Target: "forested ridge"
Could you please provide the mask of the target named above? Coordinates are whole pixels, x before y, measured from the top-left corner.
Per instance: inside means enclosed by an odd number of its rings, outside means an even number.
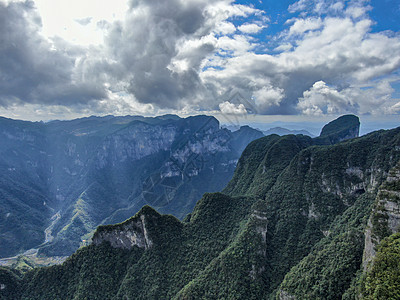
[[[100,226],[94,236],[94,243],[80,249],[61,265],[34,269],[24,274],[7,269],[0,269],[0,283],[6,285],[0,292],[2,299],[360,299],[397,299],[399,292],[398,260],[400,247],[396,224],[400,178],[400,128],[382,131],[328,145],[301,135],[278,136],[273,134],[251,142],[242,154],[232,180],[222,192],[205,194],[197,203],[192,213],[181,221],[170,215],[162,215],[147,205],[134,216],[121,224]],[[334,132],[328,131],[331,139]]]

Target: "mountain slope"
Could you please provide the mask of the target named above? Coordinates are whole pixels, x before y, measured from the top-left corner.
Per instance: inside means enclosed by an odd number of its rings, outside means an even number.
[[[193,299],[266,299],[276,297],[282,299],[336,299],[342,296],[347,299],[356,299],[360,293],[359,279],[364,271],[362,263],[367,224],[376,202],[383,201],[382,193],[388,190],[387,181],[396,187],[398,183],[393,169],[400,160],[400,128],[376,132],[360,138],[352,139],[334,145],[312,146],[313,140],[303,136],[270,136],[254,141],[244,152],[234,176],[224,193],[206,194],[183,222],[171,216],[162,216],[147,205],[134,217],[121,224],[99,227],[94,236],[94,244],[81,249],[62,265],[28,272],[23,279],[10,283],[22,287],[15,299],[42,299],[59,295],[64,299],[84,298],[97,299],[152,299],[156,298]],[[277,170],[273,177],[257,178],[269,172],[269,168]],[[377,270],[382,266],[381,254],[376,259]],[[373,274],[366,275],[372,287],[375,281]],[[103,284],[111,274],[113,278],[112,285]],[[392,249],[394,244],[391,239],[383,248]],[[274,155],[275,151],[284,154],[284,161]],[[257,182],[262,186],[258,188],[253,182]],[[14,288],[8,285],[4,290]],[[378,253],[388,253],[380,249]]]
[[[219,122],[213,117],[197,116],[184,119],[171,115],[152,118],[136,116],[116,117],[92,117],[68,121],[54,121],[47,123],[33,123],[0,118],[0,136],[2,140],[0,147],[0,257],[11,256],[32,248],[38,249],[39,253],[50,255],[69,255],[86,242],[98,225],[120,222],[135,214],[142,206],[149,204],[164,213],[171,213],[180,218],[188,214],[202,194],[221,190],[231,178],[238,159],[245,146],[251,141],[263,136],[261,132],[247,127],[234,133],[219,127]]]
[[[326,145],[333,144],[349,139],[354,138],[359,136],[360,122],[357,116],[351,115],[344,115],[332,121],[324,126],[321,131],[320,136],[314,139],[315,144],[322,145]]]
[[[268,135],[275,134],[280,135],[280,136],[293,134],[296,135],[306,135],[311,137],[315,137],[315,136],[306,130],[290,130],[285,128],[279,127],[274,127],[263,131],[264,135]]]
[[[249,277],[237,274],[246,270],[250,274],[254,274],[254,284],[261,279],[262,285],[257,288],[262,291],[263,297],[273,295],[276,289],[287,273],[294,266],[314,248],[321,242],[331,246],[331,250],[323,250],[332,259],[338,255],[334,247],[338,241],[353,241],[348,250],[354,259],[350,259],[352,265],[343,269],[334,276],[344,280],[331,287],[330,296],[334,298],[349,287],[355,273],[361,266],[363,242],[362,235],[368,213],[375,197],[377,188],[396,159],[400,159],[400,152],[394,147],[400,143],[399,129],[390,132],[376,133],[365,137],[328,147],[311,147],[300,152],[278,178],[263,200],[258,201],[253,208],[254,221],[262,224],[254,226],[245,237],[249,238],[252,234],[256,236],[251,241],[243,242],[230,250],[228,254],[239,253],[246,253],[240,262],[248,261],[248,257],[257,257],[243,267],[237,268],[233,266],[239,262],[230,256],[222,257],[219,265],[231,266],[229,276],[218,271],[216,266],[208,271],[206,277],[182,293],[183,298],[201,298],[208,289],[201,288],[207,282],[217,282],[216,286],[241,283],[233,281],[236,276],[238,282]],[[255,286],[247,285],[247,289],[242,291],[246,297],[259,298]],[[264,240],[264,251],[258,251],[256,246],[250,254],[245,251],[249,244],[256,245]],[[226,294],[217,294],[216,298],[236,295],[238,291]],[[296,281],[300,289],[307,293],[302,284]],[[334,234],[334,230],[339,234],[343,232],[348,235],[341,236]],[[319,282],[308,277],[309,283]],[[346,233],[350,227],[356,233]],[[296,278],[307,278],[304,273]],[[332,243],[326,240],[337,237]],[[326,283],[333,284],[330,277]],[[259,231],[261,236],[256,237]]]
[[[233,178],[223,193],[205,194],[185,220],[181,221],[172,216],[161,215],[147,205],[135,216],[120,224],[100,226],[94,235],[93,244],[80,249],[62,265],[28,271],[23,278],[13,277],[5,270],[0,270],[0,278],[8,278],[1,295],[12,292],[16,299],[44,299],[58,297],[64,299],[191,299],[336,299],[356,299],[361,295],[372,298],[379,294],[396,293],[396,263],[389,270],[384,267],[389,258],[398,254],[398,236],[390,234],[397,231],[395,209],[399,184],[400,128],[380,131],[333,145],[313,145],[314,140],[303,136],[268,136],[252,142],[243,153]],[[368,240],[381,240],[368,268],[362,264]],[[382,283],[380,274],[389,274],[388,280]],[[283,160],[274,153],[282,153]]]

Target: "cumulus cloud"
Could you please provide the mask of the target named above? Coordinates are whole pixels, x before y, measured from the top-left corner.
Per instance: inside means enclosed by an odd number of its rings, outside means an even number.
[[[386,110],[387,114],[400,114],[400,99],[399,101],[391,106]]]
[[[88,102],[94,99],[100,99],[106,96],[103,86],[96,82],[83,79],[75,69],[76,55],[80,53],[81,49],[67,46],[63,41],[53,40],[52,43],[39,34],[41,23],[40,17],[35,11],[34,3],[29,1],[11,2],[7,4],[0,2],[0,38],[1,42],[0,51],[0,105],[7,106],[16,103],[37,103],[60,104]]]
[[[282,51],[283,52],[288,51],[292,49],[293,49],[293,45],[290,43],[286,43],[282,44],[278,46],[274,49],[274,51],[278,51],[278,52]]]
[[[214,90],[200,79],[200,73],[204,60],[215,52],[217,48],[236,54],[248,51],[252,46],[245,37],[239,35],[229,36],[222,34],[233,34],[236,30],[235,26],[226,20],[232,16],[243,17],[253,14],[257,14],[259,10],[243,5],[235,5],[226,0],[214,1],[209,0],[193,1],[172,0],[170,1],[132,1],[125,20],[114,24],[110,29],[106,40],[107,58],[98,63],[96,67],[102,65],[111,81],[118,81],[119,85],[141,103],[150,103],[162,108],[181,109],[189,103],[194,105],[207,99],[212,99]],[[213,107],[217,106],[214,100]]]
[[[344,95],[333,88],[327,86],[324,81],[318,81],[308,90],[303,93],[303,97],[299,99],[298,107],[301,109],[304,114],[311,115],[320,115],[328,113],[331,114],[338,114],[351,111],[355,112],[357,107],[353,102]]]
[[[3,42],[0,46],[0,106],[4,107],[18,104],[63,106],[75,110],[121,114],[134,112],[148,114],[164,110],[187,111],[221,111],[227,113],[293,114],[368,113],[398,113],[399,101],[392,98],[394,77],[400,66],[400,35],[386,32],[370,32],[374,22],[367,16],[370,9],[368,1],[300,0],[289,6],[290,18],[284,25],[284,30],[266,40],[260,40],[257,34],[263,29],[268,30],[268,19],[265,13],[250,6],[240,5],[230,0],[131,0],[124,19],[116,21],[95,21],[89,17],[75,20],[83,26],[89,23],[105,33],[104,44],[93,46],[75,46],[57,37],[45,38],[41,32],[41,20],[32,1],[0,3],[0,37]],[[233,95],[239,95],[239,99],[232,100]]]
[[[307,0],[300,0],[288,6],[290,7],[288,8],[289,12],[293,13],[304,10],[307,8],[307,2],[310,2]]]
[[[304,114],[309,115],[336,114],[348,113],[377,114],[383,114],[388,113],[393,114],[398,113],[398,109],[399,103],[397,99],[391,99],[390,95],[394,92],[388,80],[384,80],[368,86],[352,86],[340,90],[336,87],[328,86],[325,82],[321,81],[315,82],[311,88],[303,93],[303,97],[299,99],[298,107]]]
[[[253,98],[256,105],[258,109],[258,112],[262,114],[263,113],[267,111],[270,107],[275,106],[279,106],[279,105],[281,101],[284,97],[284,90],[280,88],[275,88],[271,86],[265,86],[260,89],[254,92],[253,93]]]
[[[296,20],[292,26],[290,28],[289,32],[289,36],[297,34],[303,34],[303,33],[321,28],[323,24],[321,18],[307,18],[305,19],[300,19]]]
[[[199,73],[204,59],[214,52],[218,43],[229,51],[242,52],[249,48],[246,39],[239,36],[218,40],[215,36],[234,33],[237,28],[226,19],[236,16],[243,17],[260,12],[248,6],[232,4],[230,0],[152,1],[130,1],[125,19],[111,23],[105,21],[97,22],[97,27],[106,33],[105,44],[97,47],[81,47],[72,45],[58,37],[45,38],[41,33],[42,23],[33,1],[0,2],[0,36],[2,40],[0,66],[1,82],[0,105],[6,106],[12,103],[43,103],[69,106],[85,104],[94,108],[107,99],[111,103],[115,103],[115,95],[128,94],[137,103],[150,104],[154,107],[180,109],[201,100],[210,95],[207,86],[200,80]],[[74,20],[83,26],[92,22],[92,16]]]
[[[259,26],[258,24],[252,23],[247,23],[238,27],[238,31],[239,30],[244,33],[251,34],[257,33],[261,31],[264,27],[265,26]]]
[[[390,89],[386,90],[385,97],[381,93],[379,87],[385,77],[395,73],[400,68],[400,40],[398,36],[385,33],[371,33],[372,20],[364,16],[348,15],[348,9],[355,6],[355,2],[345,5],[336,5],[331,1],[309,1],[304,0],[296,3],[292,10],[298,11],[319,3],[319,11],[325,11],[343,9],[340,13],[336,12],[333,16],[313,16],[305,15],[292,20],[287,30],[280,35],[280,46],[274,49],[283,52],[276,54],[256,54],[249,51],[228,59],[224,62],[222,70],[209,68],[201,74],[204,81],[213,82],[222,95],[227,92],[228,86],[233,86],[243,94],[254,99],[261,99],[255,96],[265,91],[264,86],[270,86],[272,90],[279,91],[273,99],[269,98],[261,112],[268,114],[322,113],[347,112],[362,113],[377,112],[384,112],[379,106],[384,102],[391,98]],[[368,92],[371,96],[366,96],[360,86],[369,86]],[[335,88],[339,92],[346,90],[346,98],[341,93],[337,94],[330,87]],[[352,93],[363,96],[357,97],[353,96],[350,101],[346,99]],[[316,82],[325,82],[324,90],[318,83],[315,87]],[[375,101],[380,105],[373,105],[372,96],[376,97]],[[386,81],[386,85],[390,87],[391,83]],[[259,78],[263,78],[265,82],[261,82]],[[370,9],[364,6],[364,11]],[[360,0],[357,5],[362,5]],[[212,61],[207,64],[212,66]]]
[[[219,108],[222,113],[225,114],[235,114],[240,115],[247,114],[247,111],[244,105],[245,104],[240,104],[236,105],[233,103],[228,102],[230,101],[226,101],[224,102],[219,104]]]

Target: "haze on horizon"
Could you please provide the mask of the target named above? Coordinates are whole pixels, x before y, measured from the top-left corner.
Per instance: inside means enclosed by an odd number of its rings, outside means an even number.
[[[323,123],[342,114],[352,113],[372,124],[389,127],[400,120],[400,4],[394,0],[383,1],[363,0],[346,1],[318,0],[281,1],[179,0],[117,0],[113,1],[97,0],[18,1],[0,0],[0,55],[0,116],[29,120],[68,119],[93,115],[140,115],[151,116],[169,113],[185,116],[197,114],[215,115],[223,124],[225,118],[239,120],[243,123],[272,122],[277,121]]]

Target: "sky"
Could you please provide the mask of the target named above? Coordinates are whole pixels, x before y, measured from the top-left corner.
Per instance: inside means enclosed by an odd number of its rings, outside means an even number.
[[[183,116],[198,114],[216,115],[220,120],[246,120],[253,122],[284,120],[297,122],[329,120],[338,115],[351,113],[371,122],[397,124],[400,118],[400,2],[396,0],[291,0],[237,0],[38,0],[20,1],[0,0],[0,116],[29,120],[68,119],[93,115],[141,115],[150,116],[173,113]]]

